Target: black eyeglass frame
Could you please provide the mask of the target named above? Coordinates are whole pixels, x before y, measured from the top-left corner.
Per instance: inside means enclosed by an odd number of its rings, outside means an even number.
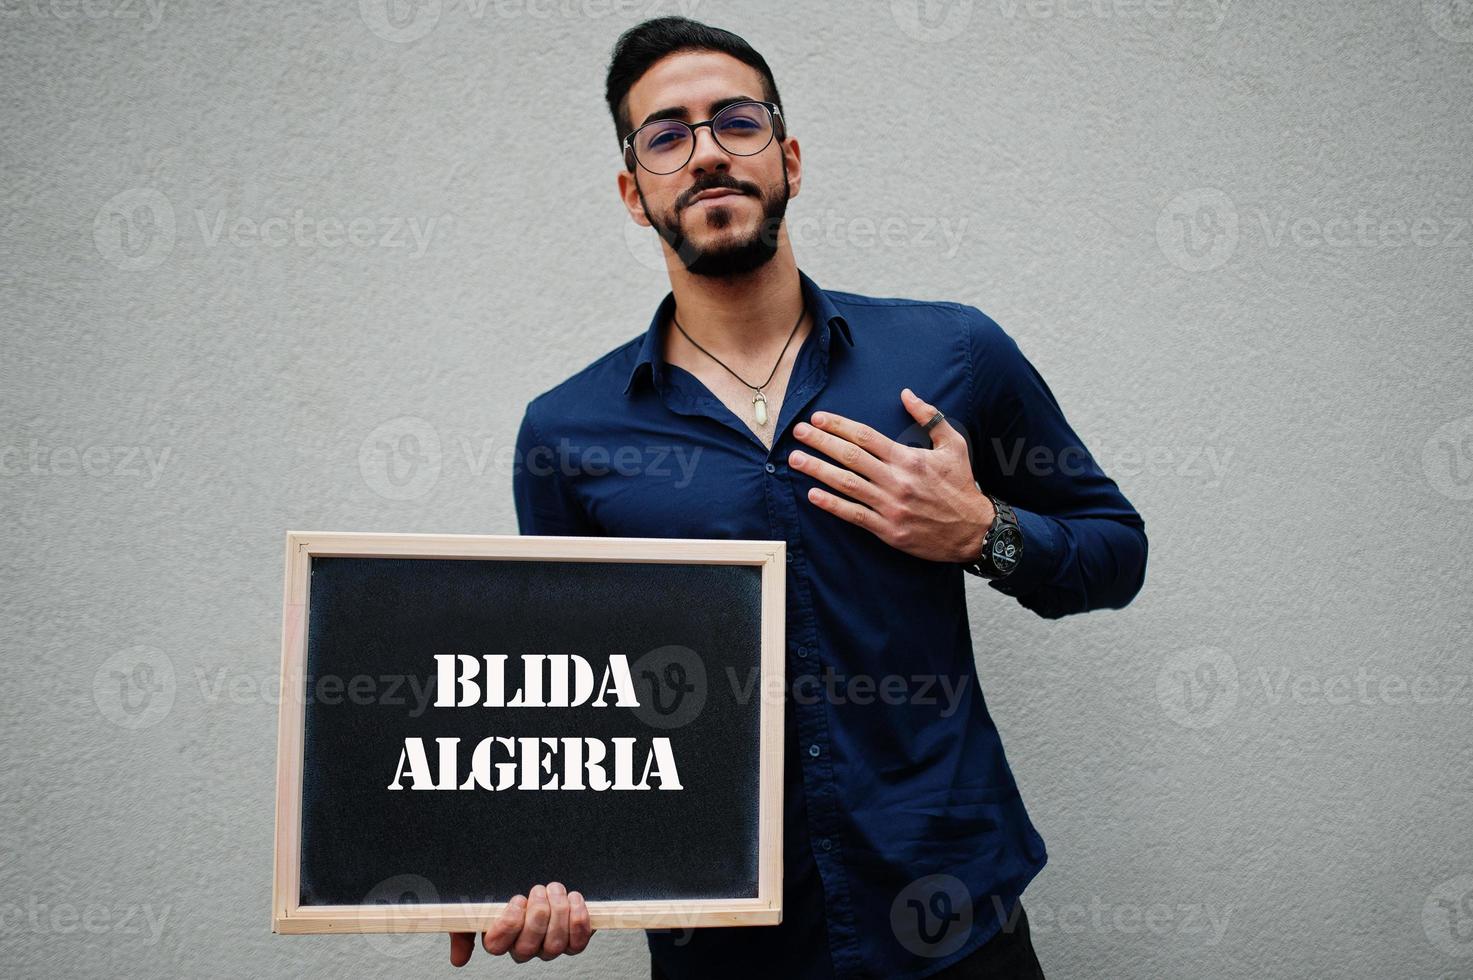
[[[764,151],[776,139],[785,139],[785,123],[780,106],[773,102],[762,100],[745,100],[724,107],[708,120],[695,123],[686,123],[682,120],[674,119],[653,120],[639,127],[626,136],[622,142],[627,169],[634,172],[636,164],[652,174],[663,176],[678,172],[686,166],[694,154],[696,139],[696,130],[702,127],[711,128],[713,138],[723,151],[738,156],[754,156]],[[680,123],[690,131],[690,153],[684,161],[672,170],[664,172],[655,171],[640,161],[632,143],[639,132],[650,126],[673,123]],[[767,142],[760,148],[750,153],[737,153],[728,149],[716,135],[713,125],[714,121],[729,110],[752,104],[762,105],[769,113],[772,125],[772,131]]]

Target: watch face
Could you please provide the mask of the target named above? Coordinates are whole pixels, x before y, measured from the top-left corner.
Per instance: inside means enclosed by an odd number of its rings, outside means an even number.
[[[1021,536],[1015,528],[1007,527],[999,530],[991,548],[991,559],[994,566],[999,572],[1005,574],[1011,571],[1019,561],[1021,552]]]

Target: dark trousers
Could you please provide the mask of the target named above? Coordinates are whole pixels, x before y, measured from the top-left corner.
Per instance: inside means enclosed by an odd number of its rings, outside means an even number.
[[[932,975],[928,980],[1044,980],[1044,975],[1032,945],[1027,918],[1020,901],[1017,907],[1017,919],[1010,931],[1005,923],[1003,929],[981,946],[955,963]],[[652,962],[652,980],[672,980]],[[779,971],[773,973],[774,978],[781,975]]]
[[[932,976],[927,980],[1044,980],[1044,975],[1032,945],[1026,914],[1020,900],[1017,906],[1017,918],[1010,931],[1005,920],[1003,929],[976,950]]]

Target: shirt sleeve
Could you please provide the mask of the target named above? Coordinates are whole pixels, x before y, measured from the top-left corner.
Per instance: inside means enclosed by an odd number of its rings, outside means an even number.
[[[567,474],[561,471],[566,459],[556,452],[556,447],[544,438],[533,417],[533,406],[529,404],[523,416],[516,441],[513,471],[513,496],[519,531],[523,535],[594,535],[599,533],[596,525],[589,519],[569,483]]]
[[[973,404],[969,428],[974,477],[983,490],[1013,506],[1024,538],[1023,555],[1013,572],[988,584],[1040,616],[1051,619],[1099,608],[1123,608],[1143,587],[1148,547],[1143,518],[1098,464],[1067,421],[1051,390],[1011,337],[976,307],[959,306],[969,329]]]

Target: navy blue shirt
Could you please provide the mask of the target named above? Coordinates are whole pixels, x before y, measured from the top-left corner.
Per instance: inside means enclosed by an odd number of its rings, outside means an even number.
[[[814,326],[801,345],[782,400],[771,450],[693,374],[663,359],[659,332],[675,306],[669,293],[644,331],[529,402],[517,438],[514,497],[520,533],[783,540],[787,543],[786,633],[787,665],[783,919],[779,926],[646,930],[653,961],[670,977],[896,977],[928,975],[963,957],[993,936],[1046,859],[1046,850],[1025,809],[978,682],[965,600],[967,587],[986,585],[1042,617],[1129,604],[1143,584],[1147,553],[1143,521],[1070,427],[1050,389],[1010,337],[990,317],[969,305],[827,292],[799,272]],[[899,399],[908,385],[967,437],[977,484],[1014,507],[1025,539],[1020,565],[1002,581],[969,576],[960,564],[916,559],[807,500],[809,487],[828,485],[788,467],[788,453],[803,446],[791,433],[795,422],[823,409],[863,422],[899,442],[929,448],[930,442]]]

